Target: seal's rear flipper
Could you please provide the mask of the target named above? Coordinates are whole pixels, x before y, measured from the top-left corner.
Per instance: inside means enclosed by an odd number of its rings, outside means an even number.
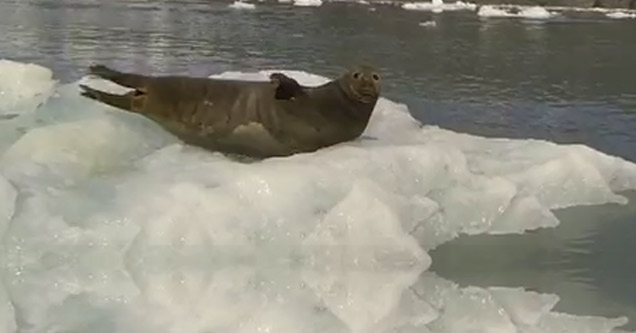
[[[89,87],[85,85],[79,85],[82,90],[81,95],[88,98],[104,103],[114,107],[129,111],[132,111],[132,102],[135,95],[136,91],[131,92],[123,95],[112,94],[100,91]]]
[[[114,70],[107,67],[103,65],[93,65],[89,67],[89,74],[94,75],[104,79],[109,80],[119,85],[130,88],[142,88],[146,80],[146,77],[137,74],[125,73]]]
[[[304,91],[301,85],[295,80],[281,73],[274,73],[269,76],[271,82],[276,85],[276,89],[275,98],[285,100],[291,100],[304,94]]]

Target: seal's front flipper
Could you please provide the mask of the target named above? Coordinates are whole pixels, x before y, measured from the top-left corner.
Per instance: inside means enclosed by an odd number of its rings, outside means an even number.
[[[304,94],[303,87],[295,80],[281,73],[274,73],[269,76],[271,82],[276,86],[275,98],[283,100],[291,100]]]
[[[146,81],[146,77],[137,74],[125,73],[114,70],[107,67],[103,65],[93,65],[89,67],[89,74],[97,76],[103,79],[109,80],[119,85],[130,88],[135,88],[135,89],[143,87]]]
[[[117,108],[129,111],[133,111],[133,99],[141,92],[134,91],[121,95],[112,94],[97,90],[89,87],[85,85],[80,85],[80,88],[84,90],[81,93],[82,96],[101,102]]]

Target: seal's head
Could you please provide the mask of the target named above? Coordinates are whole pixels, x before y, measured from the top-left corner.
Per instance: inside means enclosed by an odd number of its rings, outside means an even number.
[[[375,103],[379,97],[380,91],[380,77],[376,69],[369,65],[358,65],[347,72],[340,77],[339,81],[342,88],[349,97],[361,103]]]

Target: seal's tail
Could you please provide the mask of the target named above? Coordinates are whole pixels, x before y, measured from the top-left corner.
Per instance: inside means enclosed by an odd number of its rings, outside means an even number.
[[[117,84],[125,87],[138,89],[144,87],[147,77],[141,75],[129,73],[125,73],[114,70],[107,67],[103,65],[93,65],[89,67],[89,74],[95,75],[99,77],[104,79],[109,80]]]
[[[133,92],[128,93],[121,95],[112,94],[100,91],[89,87],[85,85],[80,85],[80,88],[84,90],[81,93],[82,96],[107,104],[114,107],[129,111],[132,111],[132,102]]]

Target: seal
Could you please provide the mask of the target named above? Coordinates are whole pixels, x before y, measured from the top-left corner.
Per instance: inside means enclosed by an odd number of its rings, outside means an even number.
[[[185,143],[209,150],[258,158],[263,158],[315,151],[319,149],[358,138],[366,128],[380,94],[380,77],[376,69],[369,65],[358,65],[350,69],[337,78],[319,86],[313,87],[302,86],[296,80],[278,72],[270,74],[269,81],[251,81],[175,76],[151,76],[117,71],[102,65],[89,66],[90,74],[131,89],[128,93],[119,95],[97,90],[81,84],[81,95],[119,109],[141,115],[153,121]]]

